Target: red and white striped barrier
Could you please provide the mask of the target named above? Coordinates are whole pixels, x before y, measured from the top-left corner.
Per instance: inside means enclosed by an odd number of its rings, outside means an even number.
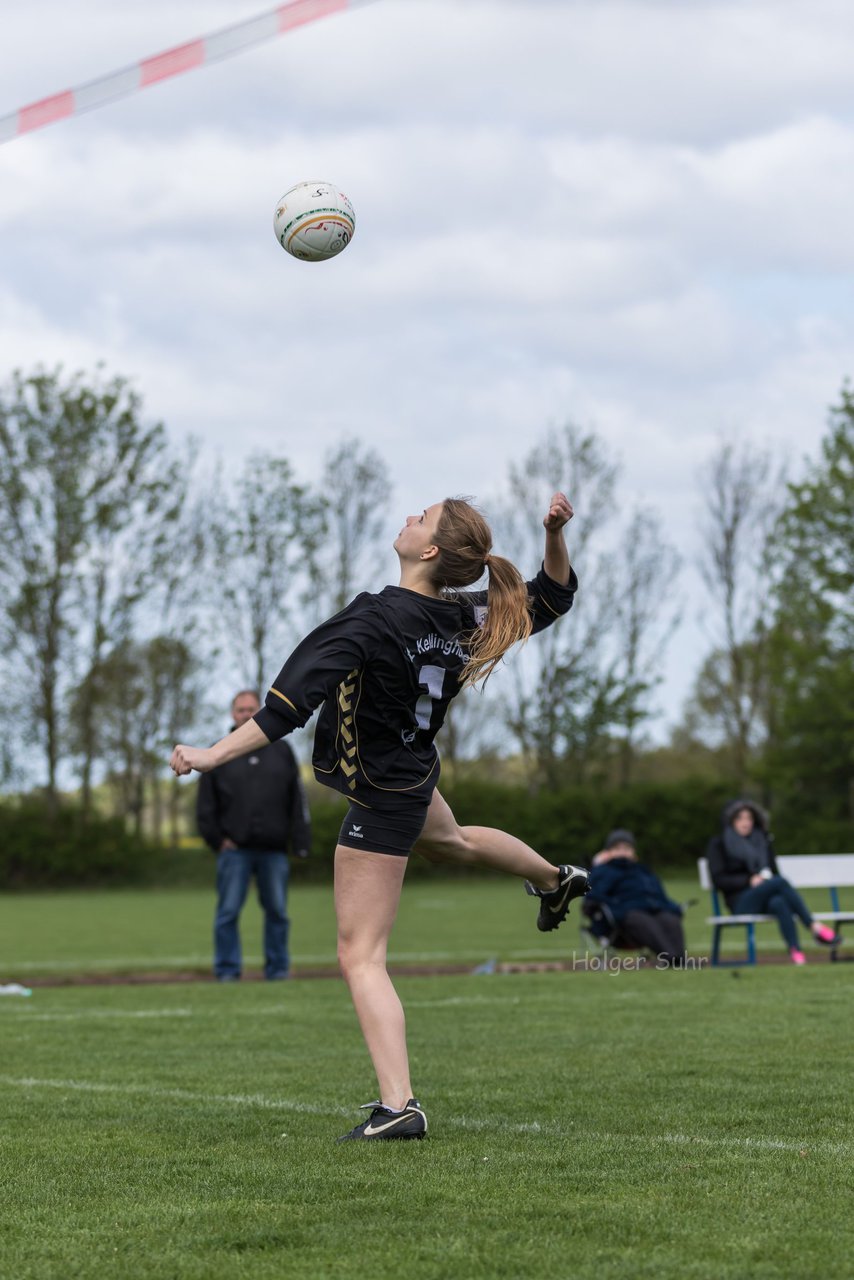
[[[240,52],[247,48],[329,15],[364,5],[373,0],[290,0],[271,10],[233,26],[175,47],[76,88],[62,91],[28,105],[0,119],[0,143],[7,142],[21,135],[107,103],[164,80]]]

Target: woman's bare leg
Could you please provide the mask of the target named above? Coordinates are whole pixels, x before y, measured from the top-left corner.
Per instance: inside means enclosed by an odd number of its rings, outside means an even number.
[[[402,1109],[412,1096],[406,1042],[405,1019],[401,1004],[386,969],[387,943],[396,914],[408,858],[357,850],[338,845],[335,854],[335,903],[338,926],[338,954],[341,971],[348,985],[361,1028],[378,1080],[381,1103],[394,1109]]]
[[[433,794],[425,825],[413,851],[434,862],[458,862],[488,867],[521,877],[546,892],[556,889],[559,878],[559,870],[522,841],[498,829],[472,826],[460,827],[447,803],[436,789]]]

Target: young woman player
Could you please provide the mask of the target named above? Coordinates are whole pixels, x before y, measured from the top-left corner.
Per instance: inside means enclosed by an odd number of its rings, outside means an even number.
[[[366,1105],[371,1114],[344,1139],[388,1140],[424,1137],[428,1120],[411,1090],[403,1009],[386,969],[387,944],[396,913],[408,856],[413,850],[433,861],[458,861],[490,867],[526,879],[528,892],[540,898],[538,929],[555,929],[565,917],[571,901],[587,891],[587,872],[568,863],[555,867],[514,836],[484,827],[460,827],[437,789],[439,758],[433,741],[451,700],[462,688],[486,679],[510,647],[554,622],[570,608],[578,584],[569,562],[563,531],[574,512],[563,493],[552,496],[545,519],[545,554],[540,572],[527,584],[510,561],[491,553],[492,534],[482,515],[464,499],[446,499],[409,518],[393,544],[400,563],[400,583],[375,594],[363,593],[299,644],[281,671],[258,714],[208,750],[176,745],[170,763],[175,773],[204,772],[302,727],[321,704],[312,761],[317,779],[342,793],[350,802],[335,852],[335,898],[340,963],[379,1082],[380,1100]],[[486,591],[463,592],[487,571]]]

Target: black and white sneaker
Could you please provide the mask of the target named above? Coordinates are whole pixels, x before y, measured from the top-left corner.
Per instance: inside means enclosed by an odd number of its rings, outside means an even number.
[[[411,1098],[402,1111],[395,1111],[376,1101],[363,1105],[362,1109],[371,1109],[369,1118],[346,1134],[337,1139],[338,1142],[353,1140],[396,1140],[421,1139],[427,1134],[427,1121],[426,1114],[417,1100]]]
[[[558,887],[552,891],[543,891],[526,880],[525,887],[529,895],[540,898],[540,907],[537,920],[537,927],[541,932],[550,931],[558,927],[566,917],[571,901],[587,893],[589,886],[589,874],[587,870],[570,864],[561,864],[558,869],[559,873]]]

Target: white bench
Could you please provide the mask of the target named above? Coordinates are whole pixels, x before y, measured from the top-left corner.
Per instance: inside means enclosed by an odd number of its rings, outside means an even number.
[[[816,855],[781,856],[776,859],[779,874],[786,879],[797,889],[817,888],[828,889],[831,910],[812,912],[817,920],[835,925],[854,921],[854,910],[845,911],[840,908],[839,889],[854,887],[854,854],[824,854]],[[705,921],[713,927],[711,962],[712,966],[756,964],[755,924],[777,922],[774,916],[762,914],[749,915],[722,914],[719,893],[711,881],[707,858],[699,858],[698,868],[701,887],[710,892],[713,914]],[[746,928],[747,960],[720,960],[720,943],[723,930],[732,926]],[[831,960],[837,960],[837,948],[832,948],[830,955]]]

